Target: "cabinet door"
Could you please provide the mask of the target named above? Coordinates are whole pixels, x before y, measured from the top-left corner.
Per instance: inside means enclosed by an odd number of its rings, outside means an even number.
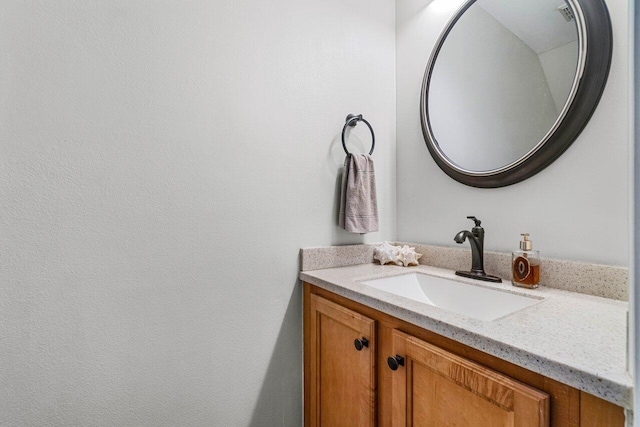
[[[311,426],[337,427],[342,426],[348,427],[373,426],[375,422],[375,321],[315,295],[310,295],[310,384],[309,421]]]
[[[549,395],[478,364],[443,350],[416,338],[395,330],[393,334],[393,356],[400,356],[404,358],[403,363],[392,375],[393,404],[393,426],[430,426],[483,427],[488,426],[541,427],[549,425]]]

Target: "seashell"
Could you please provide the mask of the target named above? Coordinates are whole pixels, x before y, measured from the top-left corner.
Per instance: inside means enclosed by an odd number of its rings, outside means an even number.
[[[416,252],[414,247],[409,247],[408,245],[404,245],[403,247],[399,249],[399,252],[397,256],[398,262],[399,265],[403,265],[406,267],[412,265],[419,265],[418,261],[423,255]]]
[[[385,242],[375,247],[374,252],[374,259],[379,261],[381,265],[383,265],[391,263],[395,264],[399,264],[398,260],[398,256],[400,248],[399,246],[395,246],[385,241]]]

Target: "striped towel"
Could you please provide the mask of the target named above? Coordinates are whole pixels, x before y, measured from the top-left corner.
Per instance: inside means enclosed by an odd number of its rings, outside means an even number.
[[[346,157],[342,182],[342,188],[339,219],[339,226],[349,232],[357,233],[378,232],[378,214],[374,165],[371,156],[367,154],[351,154]]]

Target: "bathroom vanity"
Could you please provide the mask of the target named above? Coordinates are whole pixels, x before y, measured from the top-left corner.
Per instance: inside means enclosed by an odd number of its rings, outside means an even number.
[[[468,217],[476,222],[472,231],[461,230],[453,240],[471,243],[472,257],[466,251],[463,262],[439,262],[453,253],[445,247],[424,255],[417,267],[375,265],[367,245],[303,249],[301,278],[304,288],[305,426],[600,426],[623,427],[626,409],[632,408],[632,381],[627,372],[627,270],[615,267],[549,260],[539,269],[541,289],[529,290],[511,287],[511,258],[506,254],[492,254],[483,272],[483,230],[477,217]],[[588,123],[605,88],[612,56],[612,27],[604,0],[567,0],[563,6],[541,2],[520,2],[516,8],[509,2],[463,0],[437,40],[427,64],[420,93],[420,118],[423,136],[433,160],[444,173],[462,184],[486,189],[514,185],[544,170],[568,149]]]
[[[493,320],[482,320],[437,307],[362,283],[376,279],[418,273],[476,286],[472,280],[454,276],[453,271],[425,265],[410,268],[364,264],[302,271],[300,276],[304,283],[305,426],[366,426],[445,425],[445,421],[454,425],[573,426],[625,426],[624,409],[631,405],[631,381],[626,372],[626,303],[544,287],[539,290],[514,290],[507,284],[481,284],[496,291],[511,292],[537,299],[536,303]]]

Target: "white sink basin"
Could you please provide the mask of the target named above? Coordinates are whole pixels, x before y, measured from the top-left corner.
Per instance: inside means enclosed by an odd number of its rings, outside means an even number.
[[[514,294],[504,291],[459,282],[439,277],[416,273],[402,275],[365,281],[361,283],[375,288],[467,316],[482,320],[494,320],[540,302],[541,299]]]

